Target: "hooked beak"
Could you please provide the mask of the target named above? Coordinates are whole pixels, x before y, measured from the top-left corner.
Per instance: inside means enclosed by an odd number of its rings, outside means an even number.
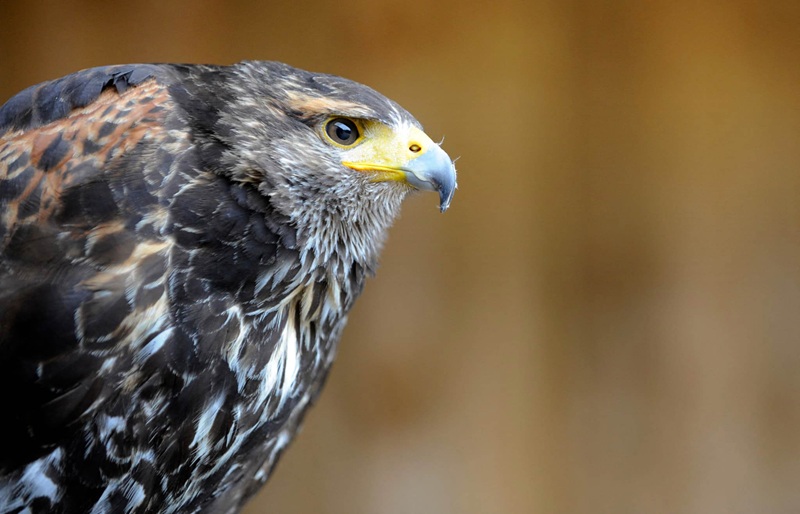
[[[440,203],[440,211],[445,212],[450,205],[456,186],[456,173],[454,165],[446,152],[436,145],[420,156],[408,162],[404,168],[406,181],[411,185],[420,190],[435,191],[439,193]]]
[[[449,206],[456,188],[456,173],[454,165],[447,153],[443,150],[423,132],[415,127],[408,127],[404,134],[399,134],[385,126],[372,128],[371,133],[361,145],[345,154],[346,159],[342,164],[354,170],[372,173],[374,181],[393,181],[405,183],[417,189],[438,192],[441,212],[445,212]]]

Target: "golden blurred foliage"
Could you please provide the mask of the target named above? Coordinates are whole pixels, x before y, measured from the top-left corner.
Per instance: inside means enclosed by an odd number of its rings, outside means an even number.
[[[236,0],[106,2],[78,0],[32,2],[0,1],[0,100],[27,86],[94,65],[130,62],[233,62],[244,59],[282,60],[298,67],[342,75],[371,85],[411,110],[458,161],[460,187],[448,214],[439,216],[433,194],[412,199],[394,228],[379,271],[352,313],[328,387],[269,484],[248,506],[247,512],[342,514],[365,513],[588,513],[800,513],[800,78],[800,3],[796,0],[509,1],[416,3],[372,0],[288,2]]]

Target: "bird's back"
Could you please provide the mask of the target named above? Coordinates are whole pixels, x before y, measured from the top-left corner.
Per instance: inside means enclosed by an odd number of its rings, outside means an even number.
[[[336,315],[312,327],[298,315],[301,302],[320,303],[325,288],[311,273],[301,273],[295,234],[252,186],[232,183],[209,170],[197,148],[189,114],[176,100],[186,101],[191,73],[214,74],[214,69],[147,65],[89,70],[26,90],[0,108],[0,376],[6,437],[0,442],[0,511],[78,512],[234,510],[266,477],[322,382],[342,320]]]

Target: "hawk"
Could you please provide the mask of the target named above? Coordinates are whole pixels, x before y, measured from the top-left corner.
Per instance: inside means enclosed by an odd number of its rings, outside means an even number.
[[[442,212],[448,207],[456,185],[455,168],[450,158],[405,109],[366,86],[335,76],[306,72],[278,62],[244,62],[230,66],[188,65],[125,65],[89,69],[32,87],[13,97],[0,110],[0,392],[4,437],[0,439],[0,512],[96,513],[115,512],[235,512],[265,482],[320,390],[333,360],[348,311],[375,270],[380,249],[406,195],[416,190],[437,191]]]

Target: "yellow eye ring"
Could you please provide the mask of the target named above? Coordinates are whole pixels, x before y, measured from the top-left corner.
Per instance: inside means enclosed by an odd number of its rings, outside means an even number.
[[[356,120],[340,117],[329,119],[325,124],[324,129],[324,133],[331,142],[341,147],[350,147],[356,144],[362,138],[362,132]]]

